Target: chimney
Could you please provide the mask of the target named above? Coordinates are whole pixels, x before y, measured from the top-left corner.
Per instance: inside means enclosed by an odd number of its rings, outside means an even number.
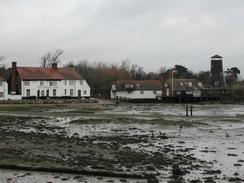
[[[57,70],[57,63],[52,63],[52,69]]]
[[[17,92],[17,75],[16,77],[17,73],[16,75],[17,70],[16,72],[17,64],[16,62],[12,62],[12,66],[11,79],[11,94],[16,94]]]

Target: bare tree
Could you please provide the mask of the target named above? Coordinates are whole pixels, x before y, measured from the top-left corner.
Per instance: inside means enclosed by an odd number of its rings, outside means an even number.
[[[52,52],[49,52],[42,56],[40,60],[41,67],[52,67],[50,66],[54,63],[58,64],[61,63],[60,56],[61,58],[61,55],[65,52],[61,49],[58,49]]]
[[[121,70],[125,71],[129,72],[130,68],[130,60],[127,58],[123,60],[121,64],[120,69],[123,69]]]
[[[64,52],[64,50],[60,49],[58,49],[54,51],[52,55],[52,63],[56,63],[57,64],[61,62],[60,57]]]
[[[49,52],[47,53],[41,57],[40,61],[41,67],[45,67],[43,68],[47,67],[48,67],[48,66],[51,61],[51,53]]]

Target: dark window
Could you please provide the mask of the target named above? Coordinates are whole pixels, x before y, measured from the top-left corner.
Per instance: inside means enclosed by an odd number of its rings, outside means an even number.
[[[53,96],[56,97],[56,89],[53,89]]]
[[[70,89],[70,95],[72,98],[73,94],[74,96],[73,89]]]
[[[26,92],[26,96],[29,97],[30,97],[30,89],[27,89]]]

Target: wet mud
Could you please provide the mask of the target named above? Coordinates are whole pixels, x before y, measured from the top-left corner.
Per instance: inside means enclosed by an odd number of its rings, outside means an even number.
[[[218,113],[207,112],[213,106],[195,106],[195,110],[199,109],[194,117],[186,117],[177,111],[174,115],[169,109],[174,108],[179,112],[185,106],[165,106],[146,104],[137,105],[127,104],[120,105],[108,104],[82,106],[71,105],[55,106],[31,106],[22,108],[18,106],[9,110],[1,105],[0,124],[0,176],[2,182],[22,182],[35,180],[39,182],[157,182],[244,182],[244,118],[242,114],[242,106],[221,106]],[[231,109],[233,109],[233,115],[231,115]]]

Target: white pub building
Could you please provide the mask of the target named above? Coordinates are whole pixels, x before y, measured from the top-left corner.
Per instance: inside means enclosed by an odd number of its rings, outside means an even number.
[[[75,69],[70,67],[64,68],[58,68],[56,64],[52,64],[52,68],[34,67],[17,67],[17,63],[13,61],[12,65],[12,69],[11,74],[9,80],[9,90],[11,95],[19,95],[23,98],[72,98],[90,98],[90,87],[86,81]]]

